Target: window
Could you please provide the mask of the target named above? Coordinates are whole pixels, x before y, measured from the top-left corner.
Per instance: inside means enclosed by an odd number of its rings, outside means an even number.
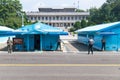
[[[51,20],[51,17],[49,15],[49,20]]]
[[[38,20],[40,20],[40,17],[38,17]]]
[[[34,21],[35,20],[38,18],[34,17]]]
[[[44,20],[44,17],[42,17],[42,20]]]
[[[56,19],[59,20],[59,16],[56,16]]]
[[[53,20],[55,20],[55,16],[53,16]]]
[[[64,20],[66,20],[66,17],[64,15]]]
[[[71,20],[73,20],[73,16],[72,15]]]
[[[45,20],[48,20],[48,17],[46,15]]]
[[[75,16],[75,20],[77,20],[77,16]]]
[[[33,20],[33,17],[31,17],[31,20]]]
[[[68,20],[70,20],[70,17],[68,15]]]
[[[61,15],[60,20],[63,20],[62,16]]]

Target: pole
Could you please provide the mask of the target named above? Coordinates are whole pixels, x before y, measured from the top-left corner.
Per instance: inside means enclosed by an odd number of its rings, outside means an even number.
[[[78,10],[79,8],[79,0],[78,1]]]
[[[22,19],[21,24],[22,22],[22,28],[24,25],[24,14],[23,13],[18,11],[17,14],[20,15],[21,15]]]
[[[22,26],[24,26],[24,18],[23,13],[21,13],[22,19]]]

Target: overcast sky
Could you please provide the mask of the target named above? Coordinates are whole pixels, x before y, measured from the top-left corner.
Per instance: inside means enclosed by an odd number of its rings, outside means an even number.
[[[93,7],[97,7],[98,8],[105,2],[107,1],[105,0],[20,0],[21,5],[22,4],[24,12],[25,11],[38,11],[39,6],[40,7],[44,7],[57,8],[72,7],[74,7],[85,10],[89,9]],[[79,7],[78,5],[79,3]]]

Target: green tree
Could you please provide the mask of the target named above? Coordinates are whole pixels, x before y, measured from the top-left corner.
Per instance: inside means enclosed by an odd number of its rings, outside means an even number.
[[[97,9],[98,8],[92,8],[88,11],[90,11],[90,17],[88,18],[89,20],[88,21],[88,25],[100,24],[105,23],[119,21],[120,19],[120,13],[119,15],[120,11],[120,7],[119,3],[120,5],[120,0],[107,0],[101,7]]]
[[[94,23],[92,24],[88,24],[91,25],[96,24],[100,24],[100,19],[101,21],[100,15],[100,11],[96,8],[92,8],[88,11],[90,12],[90,16],[88,18],[88,22],[90,23]]]
[[[74,32],[75,31],[75,27],[74,29],[73,27],[69,29],[69,32]]]
[[[113,7],[111,12],[118,21],[120,20],[120,0],[119,0],[113,4],[116,6]]]
[[[76,21],[72,28],[69,29],[69,32],[73,32],[81,28],[81,24],[78,20],[77,23]]]
[[[76,22],[75,22],[74,26],[75,30],[82,28],[81,25],[82,24],[78,21]]]
[[[17,15],[17,11],[22,12],[21,9],[22,9],[22,5],[20,4],[19,0],[0,0],[0,16],[1,14],[0,19],[0,25],[2,25],[12,28],[17,28],[21,26],[20,22],[21,24],[21,17]]]
[[[87,24],[86,20],[82,19],[81,22],[81,28],[83,28],[87,26]]]
[[[108,22],[106,23],[111,22],[112,22],[116,21],[116,17],[113,15],[112,10],[113,9],[111,5],[107,3],[104,3],[100,9],[100,14],[101,12],[100,18],[101,16],[101,22],[105,23]]]
[[[0,20],[0,25],[4,25],[4,21],[1,17]]]

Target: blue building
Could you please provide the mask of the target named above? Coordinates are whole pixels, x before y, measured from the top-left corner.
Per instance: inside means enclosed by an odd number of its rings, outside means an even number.
[[[14,50],[21,51],[33,51],[37,50],[39,51],[46,50],[57,50],[60,44],[59,43],[59,35],[66,35],[69,33],[62,31],[64,30],[58,29],[60,28],[50,26],[42,23],[36,23],[34,24],[25,26],[16,30],[12,33],[10,33],[15,35],[15,38],[13,38]]]
[[[113,22],[115,23],[100,24],[101,25],[90,26],[76,31],[78,34],[78,42],[86,44],[88,44],[88,40],[91,36],[94,40],[95,41],[94,45],[94,48],[96,48],[100,50],[101,50],[102,44],[101,42],[102,38],[105,38],[106,42],[105,49],[107,51],[116,51],[120,50],[120,22]]]
[[[16,32],[20,32],[20,34],[17,33],[15,38],[13,39],[14,45],[14,49],[20,51],[32,51],[39,50],[37,51],[48,50],[57,50],[60,45],[59,42],[60,35],[68,35],[68,33],[63,31],[64,30],[58,29],[60,28],[50,26],[42,23],[36,23],[34,24],[25,26],[21,28],[16,30]]]

